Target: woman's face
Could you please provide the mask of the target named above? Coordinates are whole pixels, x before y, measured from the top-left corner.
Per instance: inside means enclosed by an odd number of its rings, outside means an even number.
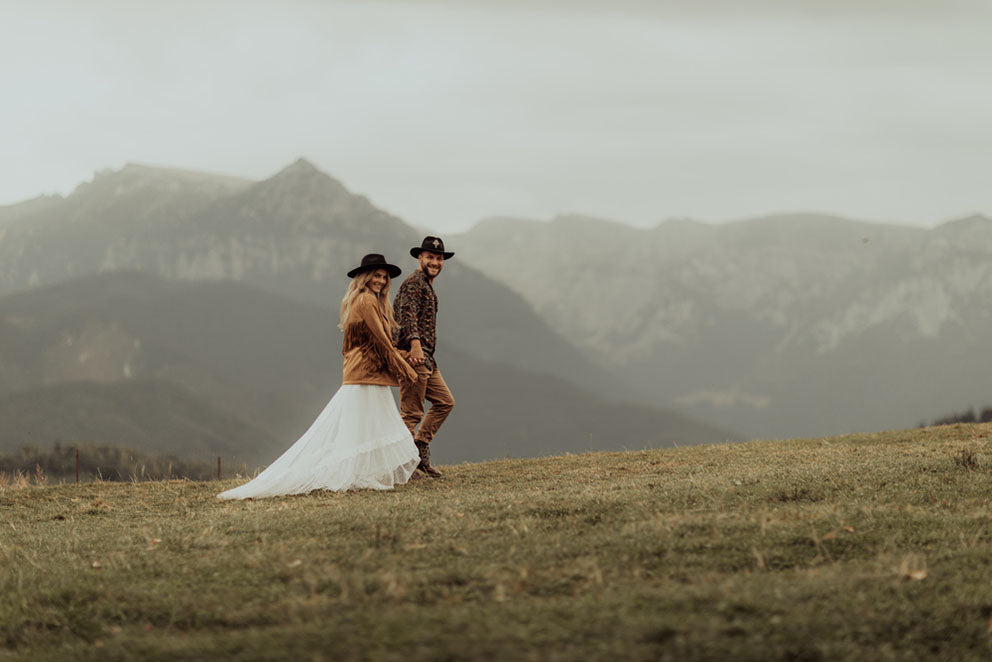
[[[389,278],[387,272],[383,269],[376,269],[371,276],[367,286],[375,294],[380,294],[388,282]]]

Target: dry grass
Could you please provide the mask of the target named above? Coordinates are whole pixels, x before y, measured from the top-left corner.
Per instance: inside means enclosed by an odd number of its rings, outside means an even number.
[[[239,503],[218,502],[213,495],[237,481],[35,486],[0,484],[0,657],[79,659],[420,659],[845,660],[989,660],[992,601],[992,425],[953,426],[838,438],[502,461],[448,467],[444,480],[420,480],[394,491],[327,494]]]

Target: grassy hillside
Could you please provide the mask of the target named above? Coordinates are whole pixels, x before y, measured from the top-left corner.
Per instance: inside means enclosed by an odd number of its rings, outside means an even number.
[[[213,495],[239,481],[0,487],[0,656],[50,659],[316,659],[423,660],[427,659],[830,660],[989,660],[992,610],[992,425],[960,425],[836,438],[571,456],[448,466],[444,480],[419,480],[393,491],[326,494],[238,503],[218,502]]]

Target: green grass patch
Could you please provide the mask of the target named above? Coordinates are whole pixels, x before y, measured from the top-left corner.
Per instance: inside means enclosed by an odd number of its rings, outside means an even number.
[[[529,660],[988,660],[992,655],[992,424],[975,424],[820,439],[502,461],[446,467],[443,480],[419,480],[390,492],[323,493],[250,502],[219,502],[214,495],[240,481],[0,485],[0,658],[116,660],[120,659]]]

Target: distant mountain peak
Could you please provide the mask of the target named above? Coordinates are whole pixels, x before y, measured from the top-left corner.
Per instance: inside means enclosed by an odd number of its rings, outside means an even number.
[[[322,207],[334,206],[341,203],[348,204],[357,204],[364,209],[371,208],[371,204],[363,197],[352,193],[341,182],[322,171],[306,159],[300,158],[270,177],[258,182],[252,187],[253,195],[271,197],[275,200],[282,199],[308,200],[313,204],[315,213]]]
[[[349,193],[342,183],[321,170],[308,160],[301,157],[272,176],[259,183],[267,187],[273,184],[280,186],[288,183],[294,184],[305,183],[309,186],[315,185],[324,186],[330,184],[332,189],[337,193]]]
[[[274,177],[287,176],[294,176],[320,174],[326,176],[325,173],[321,172],[313,163],[302,157],[301,157],[278,172]]]

